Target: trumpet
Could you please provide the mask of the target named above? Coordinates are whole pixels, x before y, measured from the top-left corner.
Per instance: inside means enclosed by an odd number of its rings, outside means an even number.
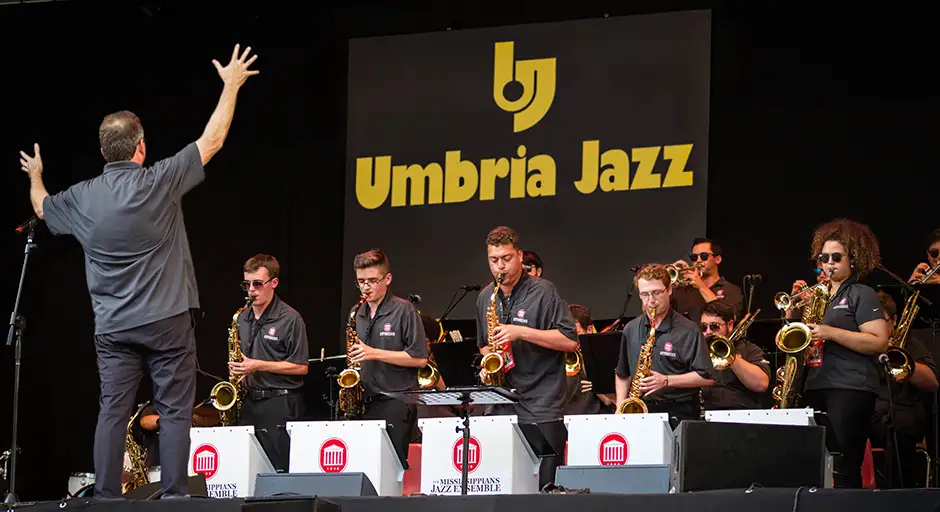
[[[696,270],[699,274],[700,277],[702,272],[698,266],[685,268],[681,268],[672,263],[664,266],[670,277],[670,281],[673,286],[686,286],[691,284],[691,279],[688,277],[683,275],[683,270]]]
[[[741,320],[734,330],[727,338],[721,335],[716,334],[712,334],[706,337],[706,343],[709,348],[709,353],[713,366],[717,370],[724,370],[730,367],[736,357],[735,344],[744,334],[753,322],[755,317],[759,314],[760,309],[757,309],[753,314],[749,313]]]
[[[780,292],[775,295],[774,300],[775,305],[780,311],[785,312],[789,310],[802,307],[803,301],[794,302],[794,300],[805,294],[808,295],[812,293],[816,288],[825,289],[827,293],[829,289],[828,279],[811,286],[806,286],[795,293],[791,294],[787,294],[786,292]]]
[[[923,284],[927,282],[933,274],[940,270],[940,262],[939,262],[931,268],[926,272],[922,278],[916,278],[910,281],[911,284]]]
[[[889,377],[896,382],[904,382],[912,376],[916,367],[916,362],[912,355],[904,348],[910,328],[919,311],[919,307],[916,302],[921,292],[917,291],[908,298],[908,299],[894,332],[889,339],[889,346],[885,354],[885,363]]]

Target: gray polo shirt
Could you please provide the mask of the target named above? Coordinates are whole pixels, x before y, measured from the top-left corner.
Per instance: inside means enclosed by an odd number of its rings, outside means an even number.
[[[411,302],[395,296],[388,292],[376,309],[375,315],[370,317],[371,309],[367,301],[362,305],[356,315],[356,331],[363,343],[375,348],[392,351],[403,351],[415,358],[428,358],[428,348],[424,326],[419,314]],[[362,361],[360,375],[367,395],[374,395],[385,392],[395,392],[418,388],[417,378],[418,368],[400,366],[380,361],[367,361]]]
[[[46,197],[43,202],[44,220],[52,234],[74,236],[83,248],[87,283],[95,317],[95,334],[117,332],[168,318],[199,306],[197,286],[181,206],[182,196],[203,181],[205,176],[197,146],[193,142],[174,156],[159,161],[149,168],[129,161],[107,163],[101,175],[74,185],[56,194]]]
[[[762,408],[761,394],[750,390],[742,383],[731,368],[719,371],[715,370],[715,382],[713,386],[702,388],[703,398],[707,410],[725,410],[757,408]],[[770,364],[765,358],[765,353],[761,348],[745,338],[738,341],[735,345],[736,356],[748,362],[757,366],[770,378],[771,376]]]
[[[672,308],[687,317],[697,325],[700,321],[701,313],[705,306],[705,300],[696,288],[689,286],[678,286],[673,288],[672,303]],[[732,306],[737,319],[742,319],[744,311],[743,293],[740,288],[722,277],[709,288],[717,296],[719,300],[723,300]]]
[[[713,379],[715,372],[710,359],[704,336],[699,327],[671,308],[656,330],[656,338],[651,358],[651,370],[664,375],[674,375],[695,372],[704,378]],[[615,375],[623,379],[632,378],[642,345],[646,343],[650,329],[649,317],[645,314],[635,318],[626,324],[623,330],[619,360]],[[699,391],[695,388],[676,388],[668,387],[658,391],[649,397],[640,397],[647,403],[685,401],[699,401]]]
[[[265,361],[288,362],[307,365],[309,361],[309,348],[305,323],[299,313],[275,295],[272,301],[257,319],[251,306],[242,312],[238,319],[239,336],[241,349],[246,357]],[[271,390],[276,389],[300,389],[304,384],[302,375],[289,375],[266,372],[254,372],[245,379],[246,386],[251,389]]]
[[[506,384],[523,398],[514,408],[519,420],[525,422],[551,421],[562,418],[564,409],[570,397],[564,365],[564,352],[550,349],[520,339],[512,342],[511,347],[516,366],[506,373]],[[574,321],[567,304],[550,281],[539,277],[533,277],[523,273],[507,299],[499,290],[496,303],[499,323],[518,325],[540,330],[559,330],[565,337],[578,342]],[[493,282],[481,291],[477,299],[477,338],[479,347],[488,346],[488,330],[486,324],[486,313],[493,291]]]
[[[880,374],[876,356],[856,352],[834,341],[827,341],[822,346],[822,366],[807,366],[805,390],[826,389],[839,389],[868,391],[878,394]],[[884,318],[881,304],[874,289],[858,282],[854,272],[839,288],[837,292],[831,299],[824,315],[822,324],[859,333],[859,326],[869,321]],[[805,352],[811,352],[809,347]]]

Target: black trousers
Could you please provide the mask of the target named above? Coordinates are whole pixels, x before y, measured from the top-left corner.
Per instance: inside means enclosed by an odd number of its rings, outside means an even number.
[[[695,421],[701,419],[701,405],[698,399],[669,402],[647,402],[648,413],[667,413],[669,416],[670,427],[675,430],[682,421],[689,420]]]
[[[927,463],[925,457],[917,452],[917,444],[924,436],[914,436],[902,431],[896,431],[897,443],[897,449],[895,450],[894,440],[887,428],[886,418],[873,419],[869,436],[873,448],[884,448],[883,464],[875,476],[879,488],[920,488],[925,487]],[[900,459],[900,474],[898,461]]]
[[[289,472],[290,439],[285,427],[288,421],[299,421],[303,418],[304,408],[304,400],[302,392],[298,390],[291,390],[285,395],[259,399],[253,399],[249,396],[244,397],[239,417],[238,424],[254,426],[256,436],[272,463],[277,472]]]
[[[366,398],[366,411],[362,418],[364,420],[385,420],[387,424],[387,432],[404,469],[409,469],[408,460],[408,454],[412,431],[417,421],[417,413],[416,406],[385,396],[381,395],[376,397]]]
[[[803,395],[803,404],[816,410],[826,412],[835,438],[839,444],[840,454],[833,457],[833,480],[835,488],[862,488],[861,470],[872,416],[874,410],[876,397],[874,393],[856,390],[824,389],[807,391]],[[829,449],[832,453],[838,450],[830,445]]]
[[[533,423],[537,425],[548,443],[559,454],[555,456],[542,457],[539,466],[539,485],[540,489],[553,482],[556,476],[557,467],[564,465],[564,452],[568,433],[564,424],[563,419],[534,421],[528,413],[517,404],[511,405],[496,405],[488,406],[484,415],[516,415],[520,418],[527,419],[519,419],[519,423]]]
[[[188,465],[193,408],[195,397],[196,371],[194,321],[190,311],[175,316],[125,331],[95,336],[100,382],[99,413],[95,435],[94,458],[96,476],[95,497],[117,498],[122,496],[121,483],[125,445],[126,426],[135,408],[135,399],[144,371],[148,372],[153,382],[154,404],[160,418],[159,424],[161,475],[160,481],[164,496],[170,497],[188,494]]]

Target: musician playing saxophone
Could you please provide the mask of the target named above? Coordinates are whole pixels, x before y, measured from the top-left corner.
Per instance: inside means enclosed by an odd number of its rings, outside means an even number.
[[[925,412],[931,407],[932,393],[938,390],[938,369],[931,353],[913,331],[909,331],[904,346],[915,362],[915,370],[908,380],[898,383],[886,378],[883,371],[869,434],[869,438],[873,448],[884,448],[884,468],[880,473],[891,479],[877,488],[906,488],[925,487],[924,459],[916,453],[917,445],[926,438],[929,424]],[[892,297],[880,290],[878,296],[892,335],[898,319],[897,305]],[[897,451],[887,429],[888,423],[893,418],[897,440]],[[896,455],[900,458],[901,472],[899,476]],[[894,406],[893,416],[889,413],[892,401]],[[890,401],[888,391],[890,384],[891,388]]]
[[[578,346],[574,321],[567,304],[550,281],[523,272],[523,252],[519,246],[517,234],[509,227],[501,226],[491,230],[486,239],[487,254],[490,272],[494,277],[503,276],[503,280],[497,291],[496,311],[499,321],[494,333],[494,343],[498,345],[509,344],[515,364],[505,375],[506,386],[521,396],[521,400],[511,406],[495,406],[490,412],[494,414],[515,414],[522,423],[538,423],[543,433],[558,453],[563,454],[567,433],[562,422],[563,410],[569,396],[566,391],[565,352],[577,350]],[[489,353],[488,341],[487,314],[495,283],[492,282],[481,290],[477,300],[477,336],[481,354]],[[563,463],[563,456],[542,458],[539,473],[540,487],[553,482],[556,468]]]
[[[670,307],[672,290],[669,273],[662,264],[649,264],[642,267],[634,277],[634,285],[642,302],[644,312],[626,324],[623,330],[619,360],[616,370],[617,405],[627,398],[641,348],[648,339],[651,327],[655,329],[656,337],[651,363],[651,374],[641,381],[640,389],[643,394],[641,398],[647,405],[649,413],[669,413],[671,427],[676,428],[682,420],[696,420],[700,418],[699,388],[710,386],[714,383],[714,371],[703,334],[696,324]],[[651,324],[648,312],[654,306],[656,310],[656,316]]]
[[[731,366],[724,370],[715,370],[715,385],[701,389],[706,410],[730,410],[756,408],[762,408],[761,394],[767,390],[771,376],[770,364],[765,358],[765,352],[754,343],[750,342],[745,334],[734,344],[735,356]],[[735,329],[736,321],[733,306],[722,301],[713,301],[706,304],[701,314],[700,327],[703,333],[707,336],[715,334],[729,338]]]
[[[366,300],[355,315],[356,330],[362,343],[357,343],[350,348],[351,362],[361,362],[361,380],[364,390],[363,398],[365,405],[364,420],[386,420],[388,434],[404,468],[408,469],[408,445],[417,420],[416,406],[382,394],[418,388],[418,370],[426,366],[429,355],[425,329],[418,312],[410,301],[393,295],[389,289],[392,279],[389,260],[383,251],[374,249],[355,256],[353,264],[356,275],[356,283]]]
[[[880,301],[872,288],[859,282],[879,264],[880,252],[877,239],[867,226],[848,219],[836,219],[819,226],[813,234],[811,256],[821,263],[830,283],[829,302],[821,324],[807,324],[812,333],[812,343],[806,350],[806,374],[801,405],[825,412],[842,454],[833,458],[833,478],[835,487],[860,488],[862,484],[861,470],[870,422],[879,386],[880,371],[875,358],[887,349],[889,326],[884,317]]]
[[[243,268],[244,276],[241,286],[253,300],[252,305],[238,316],[238,328],[243,361],[229,363],[232,373],[238,377],[244,394],[238,425],[253,425],[275,468],[286,471],[289,459],[289,439],[285,428],[286,422],[302,420],[304,410],[303,377],[308,371],[308,344],[305,324],[300,314],[276,295],[275,291],[279,283],[279,262],[272,255],[258,254],[246,261]]]

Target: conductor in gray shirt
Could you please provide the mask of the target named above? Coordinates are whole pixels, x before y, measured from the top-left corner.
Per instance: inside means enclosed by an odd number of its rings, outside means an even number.
[[[146,367],[154,384],[154,403],[159,416],[161,487],[165,498],[188,496],[188,462],[195,389],[195,350],[193,309],[199,308],[198,293],[181,207],[182,197],[205,179],[204,166],[221,149],[233,117],[237,94],[248,77],[259,72],[248,69],[257,56],[247,59],[250,47],[240,54],[237,44],[227,67],[212,60],[223,82],[221,97],[201,137],[176,154],[149,167],[143,167],[147,150],[141,121],[132,112],[122,111],[106,116],[99,127],[100,151],[106,162],[103,173],[50,196],[42,181],[43,166],[37,143],[32,157],[21,151],[21,165],[30,177],[30,196],[33,208],[54,235],[73,235],[83,248],[87,282],[95,318],[95,342],[100,380],[100,407],[94,443],[95,497],[120,499],[126,423],[133,411],[136,392]]]

